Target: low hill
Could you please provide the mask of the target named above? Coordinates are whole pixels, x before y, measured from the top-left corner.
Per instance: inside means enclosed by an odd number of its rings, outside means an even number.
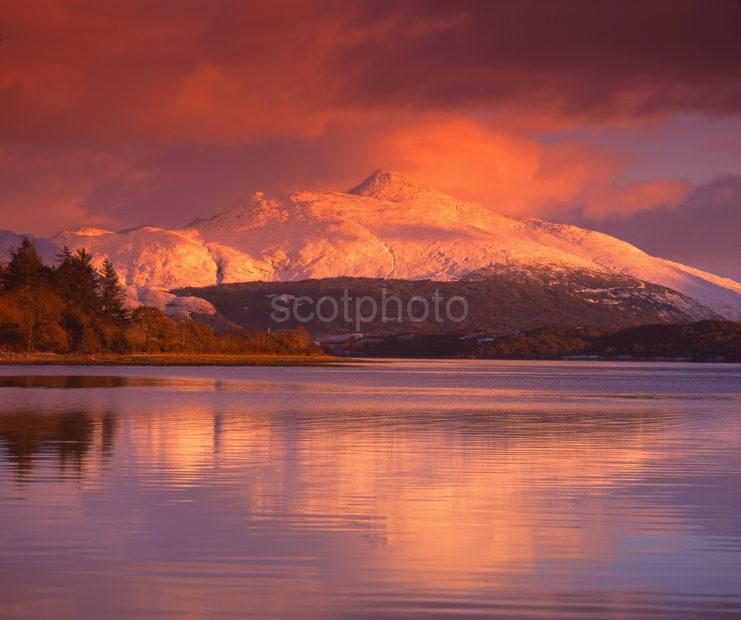
[[[542,270],[537,276],[511,272],[473,274],[463,281],[447,281],[358,278],[332,278],[291,282],[253,282],[174,290],[176,295],[206,299],[227,323],[251,330],[290,328],[302,324],[314,335],[345,334],[358,331],[365,333],[445,333],[454,330],[487,330],[502,334],[543,327],[567,327],[588,326],[606,330],[651,323],[686,322],[719,318],[713,311],[670,289],[622,275],[581,270],[565,273]],[[439,320],[432,308],[436,293],[441,298]],[[387,301],[393,296],[401,300],[403,321],[398,321],[398,304]],[[462,320],[463,302],[459,299],[451,303],[449,314],[445,309],[453,297],[465,299],[467,314]],[[321,320],[331,316],[333,305],[340,310],[332,320]],[[346,313],[342,307],[343,296],[349,296]],[[426,303],[429,311],[425,320],[420,320]],[[385,319],[382,312],[384,297],[388,308]],[[375,317],[369,318],[374,303],[378,311]],[[275,321],[275,316],[288,316],[287,321]],[[275,308],[286,309],[276,315]]]

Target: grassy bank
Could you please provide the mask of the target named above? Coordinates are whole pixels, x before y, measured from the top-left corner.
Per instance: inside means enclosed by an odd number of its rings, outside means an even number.
[[[175,353],[99,354],[64,354],[42,353],[23,354],[15,353],[0,353],[0,365],[48,365],[107,366],[326,366],[346,364],[354,360],[324,355],[279,355],[241,354],[179,354]]]

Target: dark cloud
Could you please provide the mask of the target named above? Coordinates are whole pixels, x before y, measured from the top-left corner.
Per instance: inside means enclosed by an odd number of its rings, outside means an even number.
[[[629,121],[644,116],[689,110],[728,115],[741,111],[741,82],[737,76],[741,51],[741,5],[734,0],[621,0],[458,2],[336,2],[332,1],[251,3],[215,2],[159,2],[93,3],[77,0],[54,2],[37,1],[7,4],[0,22],[3,40],[0,50],[0,127],[6,140],[81,142],[144,139],[238,142],[252,137],[317,135],[332,121],[385,114],[403,109],[544,115],[544,123],[567,119]]]
[[[737,76],[741,53],[741,4],[734,0],[621,0],[571,0],[563,3],[550,0],[504,0],[496,2],[450,2],[375,3],[357,16],[355,24],[371,23],[382,15],[387,27],[374,30],[340,48],[330,60],[333,78],[343,84],[342,92],[358,105],[490,109],[502,106],[562,117],[629,120],[638,116],[680,111],[701,111],[716,114],[731,114],[741,111],[741,82]]]

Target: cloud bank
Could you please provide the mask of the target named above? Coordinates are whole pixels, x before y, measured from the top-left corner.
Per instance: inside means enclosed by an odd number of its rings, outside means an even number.
[[[345,189],[379,166],[397,169],[451,193],[509,214],[552,216],[576,211],[593,221],[680,205],[693,190],[685,178],[657,173],[625,177],[626,163],[642,153],[592,139],[594,130],[656,126],[684,113],[704,119],[737,119],[741,113],[741,90],[737,62],[741,54],[741,8],[735,0],[575,1],[563,2],[332,1],[247,4],[215,1],[97,3],[37,0],[26,3],[7,3],[0,18],[0,166],[2,227],[44,234],[79,224],[122,227],[145,223],[174,226],[216,210],[237,197],[254,190]],[[725,162],[741,162],[737,140],[707,145],[723,156]]]

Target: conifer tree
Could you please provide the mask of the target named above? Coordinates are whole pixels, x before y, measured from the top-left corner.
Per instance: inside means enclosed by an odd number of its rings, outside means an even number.
[[[29,238],[25,237],[17,248],[10,250],[10,260],[2,272],[2,283],[3,289],[8,290],[20,287],[28,288],[39,286],[48,275],[47,271],[33,243]]]
[[[102,316],[103,320],[114,325],[119,326],[123,325],[127,319],[127,314],[125,306],[126,293],[120,282],[118,274],[114,267],[112,262],[106,257],[100,269],[100,291]]]
[[[34,351],[39,342],[62,343],[65,339],[58,322],[63,305],[62,300],[54,294],[49,285],[51,271],[45,267],[30,238],[24,238],[19,246],[10,252],[10,260],[2,272],[2,300],[4,319],[12,319],[24,341],[28,352]]]
[[[84,315],[87,320],[99,317],[101,312],[100,283],[100,276],[92,264],[92,255],[83,248],[73,253],[66,246],[60,256],[60,261],[55,272],[56,280],[60,293],[72,311]]]

